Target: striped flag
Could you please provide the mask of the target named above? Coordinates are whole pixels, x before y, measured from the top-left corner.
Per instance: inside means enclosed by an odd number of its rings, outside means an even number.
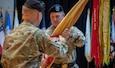
[[[16,8],[15,11],[15,15],[14,24],[14,28],[18,27],[19,25],[18,14],[18,12]]]
[[[5,22],[6,26],[5,31],[6,35],[10,32],[12,28],[11,24],[10,15],[8,11],[6,13],[6,21]]]
[[[91,30],[90,25],[90,9],[88,9],[87,14],[86,26],[86,30],[85,37],[86,37],[85,44],[85,56],[88,62],[90,62],[92,60],[91,57],[91,34],[90,30],[91,32],[90,28]]]
[[[2,49],[5,37],[4,30],[4,26],[2,21],[3,21],[2,11],[0,11],[0,55],[2,53]]]
[[[4,27],[3,23],[0,27],[0,55],[2,53],[2,49],[5,37],[4,31]],[[1,24],[1,20],[0,22]]]

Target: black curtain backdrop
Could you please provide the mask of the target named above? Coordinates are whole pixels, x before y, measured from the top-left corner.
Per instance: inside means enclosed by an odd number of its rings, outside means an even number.
[[[62,5],[65,11],[66,14],[75,4],[78,0],[41,0],[44,1],[46,5],[45,12],[45,16],[43,17],[45,20],[46,24],[46,28],[50,26],[50,23],[48,11],[49,9],[52,5],[57,3]],[[84,47],[80,48],[78,48],[76,49],[77,53],[77,57],[75,58],[77,58],[76,62],[79,66],[81,68],[95,68],[94,62],[92,59],[92,62],[88,63],[84,55]],[[86,5],[79,19],[76,23],[75,26],[77,26],[84,34],[85,36],[85,30],[86,20],[87,10],[88,8],[92,9],[92,4],[93,0],[89,0],[88,4]],[[18,13],[19,21],[21,24],[22,19],[21,21],[22,15],[21,16],[22,13],[22,6],[26,0],[17,0],[17,5]],[[109,66],[105,66],[102,68],[115,68],[115,65],[113,65],[113,61],[112,60]],[[114,5],[115,7],[115,0],[110,0],[111,2],[110,4],[111,8],[111,12]]]
[[[25,2],[27,0],[15,0],[17,1],[17,5],[16,3],[18,12],[19,23],[23,22],[22,21],[22,6]]]

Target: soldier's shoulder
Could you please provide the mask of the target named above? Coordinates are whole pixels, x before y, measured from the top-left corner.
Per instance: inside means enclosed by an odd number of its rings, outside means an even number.
[[[79,29],[75,26],[72,26],[71,29],[72,30],[74,30]]]

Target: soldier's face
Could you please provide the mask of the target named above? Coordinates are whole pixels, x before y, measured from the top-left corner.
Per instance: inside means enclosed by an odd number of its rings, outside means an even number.
[[[57,27],[57,25],[61,22],[65,15],[63,12],[51,12],[50,15],[50,19],[52,23],[53,26],[56,27]]]

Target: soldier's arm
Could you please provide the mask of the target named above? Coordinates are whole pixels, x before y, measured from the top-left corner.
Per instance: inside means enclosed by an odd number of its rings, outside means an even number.
[[[58,62],[60,63],[67,63],[68,61],[68,59],[69,55],[67,54],[68,48],[68,46],[62,42],[54,42],[50,39],[49,35],[41,31],[39,32],[37,32],[36,36],[37,34],[37,38],[39,49],[40,51],[50,56],[53,56],[57,58],[55,61],[61,60]]]
[[[83,33],[76,27],[72,27],[71,30],[70,36],[67,40],[67,44],[72,44],[78,47],[82,47],[83,46],[85,41],[85,37]]]

